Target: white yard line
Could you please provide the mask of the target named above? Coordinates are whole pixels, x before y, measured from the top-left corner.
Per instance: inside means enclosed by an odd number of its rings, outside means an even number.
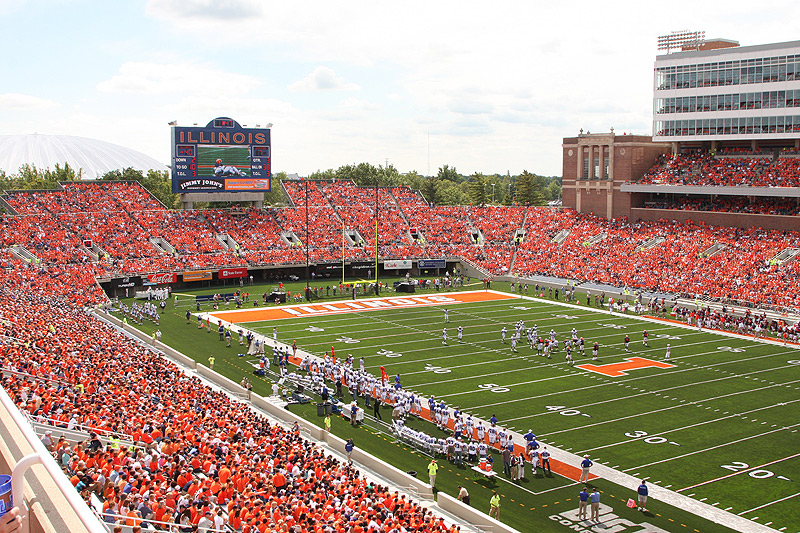
[[[738,531],[757,532],[774,531],[767,527],[722,510],[714,506],[703,503],[660,486],[651,487],[651,493],[654,498],[667,504],[682,508],[701,517],[721,524]],[[633,315],[616,315],[592,308],[583,307],[560,302],[544,301],[524,296],[520,296],[521,300],[532,302],[541,306],[555,305],[585,312],[589,311],[603,315],[638,320],[667,328],[682,327],[677,324],[672,324]],[[595,472],[610,481],[633,491],[638,487],[640,480],[624,472],[601,465],[595,465]],[[552,445],[548,445],[554,459],[571,464],[579,464],[581,457]],[[707,366],[694,366],[688,370],[694,370],[762,358],[758,357],[733,361],[729,361]],[[628,382],[651,377],[643,376],[639,378],[628,378]],[[520,440],[522,436],[514,431],[514,440]],[[572,377],[571,376],[558,376],[550,379],[558,379],[562,377]],[[725,335],[719,332],[708,332],[712,334]],[[730,337],[743,338],[731,333]],[[684,329],[691,329],[696,331],[696,328],[684,327]],[[542,491],[557,490],[562,487]],[[605,384],[591,386],[605,386]]]
[[[649,375],[647,376],[629,377],[622,381],[606,381],[608,382],[583,387],[536,396],[538,398],[550,396],[557,396],[563,394],[581,390],[585,390],[612,385],[628,384],[632,382],[659,377],[656,375]],[[766,358],[774,357],[781,354],[767,354],[769,355],[760,356],[744,359],[740,359],[732,361],[724,361],[703,366],[695,366],[678,370],[671,370],[672,373],[677,373],[694,371],[702,369],[709,369],[718,366],[743,362]],[[527,401],[533,397],[515,399],[473,407],[475,409],[507,404],[519,401]],[[770,371],[775,370],[779,367],[774,367],[763,371]],[[731,378],[741,376],[741,374],[732,374]],[[496,374],[492,373],[479,377],[487,377]],[[529,383],[523,381],[523,385]],[[562,365],[566,363],[556,363]],[[454,393],[452,396],[459,395]],[[433,384],[440,382],[434,382]]]
[[[680,489],[676,489],[675,492],[681,493],[680,492],[702,486],[732,477],[744,473],[760,469],[764,467],[800,456],[800,453],[772,461],[759,465],[740,470],[727,475],[722,476],[686,487]],[[743,513],[749,512],[747,510]],[[799,399],[794,401],[800,401]],[[759,507],[755,509],[761,508]]]
[[[775,500],[751,509],[737,513],[740,516],[772,505],[795,497],[800,496],[800,492]]]
[[[705,452],[735,444],[759,437],[768,435],[800,426],[800,422],[792,425],[786,426],[765,432],[753,435],[695,451],[661,460],[629,468],[623,470],[623,472],[637,471],[649,466],[660,464]]]
[[[729,415],[671,429],[649,434],[640,438],[632,438],[625,440],[575,452],[581,454],[638,441],[647,438],[676,432],[691,428],[714,423],[731,418],[735,418],[752,413],[786,405],[790,403],[800,402],[800,399],[778,404],[774,404],[742,412],[729,414]],[[645,416],[675,408],[693,405],[702,401],[683,403],[672,407],[616,419],[591,425],[601,425],[606,423],[615,422],[632,418],[639,416]],[[738,392],[710,398],[711,400],[733,396],[743,393]],[[572,431],[572,429],[554,432],[545,436],[549,436],[553,434]],[[589,426],[583,426],[575,429],[584,429]],[[800,382],[799,380],[792,383]]]

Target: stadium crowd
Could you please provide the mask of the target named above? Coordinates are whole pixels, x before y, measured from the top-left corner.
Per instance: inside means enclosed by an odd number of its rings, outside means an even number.
[[[694,196],[680,196],[669,199],[647,203],[644,208],[681,210],[690,211],[705,211],[778,215],[793,216],[800,215],[800,204],[797,199],[774,198],[761,198],[751,199],[747,197],[718,197],[714,199]]]
[[[148,521],[158,529],[187,532],[226,524],[243,533],[271,531],[291,532],[400,531],[453,532],[458,530],[417,503],[385,487],[366,481],[351,464],[338,460],[299,435],[299,431],[285,429],[180,371],[176,366],[119,333],[116,329],[90,316],[65,294],[63,280],[53,273],[18,264],[0,271],[0,308],[4,309],[2,367],[6,371],[2,383],[19,407],[35,418],[54,419],[58,427],[89,427],[93,433],[89,441],[71,446],[61,439],[49,446],[87,503],[95,496],[102,501],[104,520],[136,527]],[[100,300],[97,292],[87,285],[73,297],[85,303]],[[98,435],[111,436],[111,444],[103,445]],[[119,437],[131,440],[120,446]]]
[[[343,246],[342,228],[350,234],[343,247],[346,259],[374,258],[374,207],[376,196],[380,208],[378,252],[385,259],[434,258],[464,258],[491,275],[509,274],[554,276],[685,295],[705,294],[711,297],[797,308],[799,291],[792,279],[797,270],[796,264],[773,264],[769,261],[784,249],[800,247],[799,233],[708,226],[701,223],[646,222],[632,223],[625,220],[607,220],[570,211],[514,206],[469,206],[447,207],[428,205],[418,192],[405,188],[361,188],[350,182],[284,181],[283,185],[295,207],[177,212],[167,210],[137,183],[120,182],[65,184],[61,191],[13,191],[4,198],[18,214],[2,216],[3,246],[23,245],[43,265],[66,269],[79,269],[106,276],[305,262],[306,244],[312,262],[341,261]],[[710,201],[687,197],[653,207],[798,215],[798,204],[791,199],[767,200],[726,199]],[[713,165],[754,160],[743,158],[717,160],[702,154],[682,154],[654,166],[659,172],[673,167],[677,175],[693,175],[681,163],[692,159]],[[158,237],[175,249],[159,250],[150,241]],[[306,235],[305,193],[308,192],[310,237]],[[795,164],[800,159],[780,158],[778,163]],[[552,242],[560,232],[566,238]]]
[[[365,479],[349,464],[330,456],[310,442],[227,398],[87,313],[84,307],[106,301],[95,278],[115,274],[304,260],[306,185],[314,227],[312,260],[341,260],[341,226],[369,234],[375,189],[358,190],[351,184],[284,183],[296,207],[271,210],[172,212],[165,209],[137,183],[71,183],[62,190],[14,192],[4,198],[20,214],[2,216],[3,246],[23,245],[40,258],[32,264],[4,257],[0,263],[1,368],[29,375],[4,373],[3,384],[20,407],[35,417],[54,419],[64,428],[77,423],[99,434],[125,436],[130,446],[103,445],[98,439],[74,446],[58,441],[51,448],[84,498],[100,497],[108,521],[139,525],[146,521],[172,523],[181,531],[219,521],[245,533],[269,531],[295,532],[456,531],[420,505]],[[610,220],[547,208],[462,206],[445,208],[427,205],[417,193],[403,188],[377,190],[381,215],[392,227],[378,244],[383,257],[465,257],[492,274],[544,275],[659,291],[798,307],[800,262],[781,264],[770,260],[787,248],[800,248],[800,233],[715,227],[704,224]],[[679,318],[731,330],[746,327],[796,336],[798,330],[748,314],[738,319],[725,311],[692,313],[678,309]],[[150,237],[160,237],[176,248],[175,254],[160,252],[150,244]],[[763,164],[752,162],[734,171],[764,177]],[[370,258],[369,246],[346,247],[349,258]],[[238,245],[226,251],[217,239],[219,233],[228,234]],[[282,240],[280,231],[294,231],[301,243]],[[105,252],[95,259],[86,243],[90,240]],[[521,227],[527,235],[521,243],[513,238]],[[422,237],[413,242],[408,237],[414,227]],[[341,377],[357,389],[355,378]]]
[[[655,165],[648,170],[638,183],[643,184],[714,186],[790,187],[800,187],[800,159],[792,157],[781,157],[774,161],[767,157],[715,157],[712,153],[701,151],[692,151],[672,155],[668,154],[661,155]]]
[[[800,301],[800,288],[788,278],[795,269],[793,265],[770,264],[770,260],[783,250],[800,247],[800,232],[785,232],[710,226],[689,222],[642,222],[630,223],[624,220],[607,220],[571,211],[529,210],[526,225],[526,239],[517,249],[513,269],[515,274],[552,276],[577,280],[585,280],[653,291],[668,292],[686,296],[707,295],[713,298],[758,302],[778,306],[797,308]],[[551,241],[562,230],[570,231],[565,240],[557,243]]]

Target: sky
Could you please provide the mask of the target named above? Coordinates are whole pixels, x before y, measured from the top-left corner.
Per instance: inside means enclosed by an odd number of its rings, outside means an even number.
[[[677,30],[704,30],[707,36],[738,40],[742,46],[798,40],[799,2],[709,2],[575,1],[571,2],[439,0],[392,2],[369,1],[145,0],[0,0],[2,75],[0,86],[0,134],[32,133],[74,135],[104,140],[143,152],[166,164],[170,163],[170,120],[189,126],[225,116],[251,127],[272,123],[273,170],[303,175],[352,163],[391,164],[400,171],[432,175],[445,163],[463,174],[522,172],[561,176],[561,141],[583,130],[652,135],[652,84],[657,36]]]

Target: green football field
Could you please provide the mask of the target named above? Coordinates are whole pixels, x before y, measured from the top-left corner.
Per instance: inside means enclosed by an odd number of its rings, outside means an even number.
[[[496,414],[499,424],[523,434],[531,428],[542,442],[580,455],[589,454],[594,461],[780,531],[800,531],[798,507],[800,460],[800,350],[789,347],[616,314],[582,306],[557,304],[548,299],[519,299],[342,313],[245,323],[241,325],[271,338],[275,326],[283,343],[297,340],[298,348],[320,355],[335,345],[337,357],[365,358],[367,369],[377,374],[382,365],[390,375],[400,374],[404,387],[484,419]],[[524,532],[532,514],[556,530],[569,530],[555,516],[573,507],[578,485],[562,477],[532,476],[517,485],[503,480],[496,487],[467,470],[447,466],[453,479],[444,478],[443,491],[463,483],[481,499],[493,487],[509,500],[505,520]],[[218,354],[216,369],[237,381],[252,370],[251,362],[218,345],[215,337],[186,325],[178,308],[162,321],[166,341],[203,363],[209,351]],[[717,531],[725,528],[668,505],[645,515],[623,508],[630,491],[599,479],[594,483],[612,500],[614,512],[629,520],[644,521],[667,531]],[[586,357],[574,350],[574,367],[566,363],[563,347],[548,360],[522,341],[514,354],[508,340],[501,342],[501,329],[505,326],[511,334],[520,319],[546,337],[553,330],[562,342],[574,327],[586,343]],[[406,469],[424,470],[424,459],[411,453],[394,455],[386,446],[399,446],[365,428],[353,429],[343,423],[335,431],[342,434],[356,433],[362,446]],[[296,409],[303,415],[316,420],[316,412],[308,406]],[[599,361],[591,361],[592,345],[599,342]],[[435,426],[421,421],[420,428],[436,435]],[[266,393],[268,383],[256,383],[256,392]],[[463,342],[457,342],[456,327],[463,326]],[[442,343],[442,328],[448,328],[448,345]],[[630,336],[630,352],[624,349],[624,336]],[[643,330],[649,332],[649,345],[643,345]],[[671,347],[670,361],[664,361],[668,343]],[[449,309],[449,323],[445,324],[443,309]]]

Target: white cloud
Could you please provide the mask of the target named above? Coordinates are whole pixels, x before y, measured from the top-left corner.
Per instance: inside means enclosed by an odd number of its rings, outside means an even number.
[[[206,20],[213,22],[246,19],[262,15],[264,5],[256,0],[148,0],[145,10],[147,14],[158,18],[177,18],[185,21],[194,20]]]
[[[256,98],[244,98],[212,93],[204,94],[188,95],[176,101],[156,106],[156,110],[163,112],[165,116],[172,114],[182,124],[197,121],[199,117],[208,120],[220,116],[230,116],[240,123],[253,127],[257,124],[263,125],[269,123],[279,124],[290,120],[298,115],[301,111],[288,102],[276,99]]]
[[[375,117],[381,112],[381,107],[375,103],[360,99],[352,98],[348,98],[340,103],[336,108],[321,112],[319,116],[324,120],[341,121],[352,121]]]
[[[450,101],[449,106],[449,110],[455,113],[471,115],[480,114],[487,114],[493,112],[493,106],[490,104],[477,98],[473,99],[465,97],[459,97]]]
[[[169,64],[146,62],[127,62],[120,66],[118,74],[98,84],[97,89],[102,92],[113,93],[133,93],[153,95],[172,93],[214,93],[219,91],[220,87],[224,87],[225,94],[243,94],[260,83],[253,77],[189,63]]]
[[[291,84],[287,87],[293,91],[314,91],[337,90],[352,91],[361,89],[358,85],[353,83],[345,83],[343,78],[336,75],[333,69],[325,66],[317,66],[310,74],[301,80]]]
[[[11,110],[42,110],[49,109],[59,106],[54,101],[30,95],[15,93],[0,94],[0,109]]]

